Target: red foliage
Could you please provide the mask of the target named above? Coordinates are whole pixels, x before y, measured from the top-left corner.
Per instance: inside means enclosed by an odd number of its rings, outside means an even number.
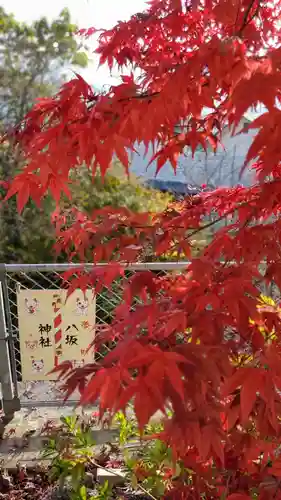
[[[95,172],[98,166],[104,174],[115,154],[128,169],[128,152],[139,142],[156,145],[155,156],[158,171],[168,159],[176,170],[178,157],[187,145],[193,153],[198,145],[217,147],[224,125],[236,131],[244,112],[262,102],[267,110],[248,127],[258,129],[245,163],[245,169],[253,160],[257,183],[250,187],[220,188],[171,207],[162,215],[145,214],[135,215],[126,210],[102,209],[89,217],[74,210],[67,214],[56,213],[55,220],[58,237],[57,249],[69,252],[70,259],[77,255],[83,263],[86,251],[92,250],[93,262],[114,260],[108,268],[97,265],[92,273],[81,272],[72,287],[101,286],[104,279],[108,285],[123,272],[121,264],[139,259],[144,245],[151,244],[157,256],[173,248],[189,257],[192,237],[204,227],[204,216],[215,212],[219,218],[232,217],[232,224],[220,229],[199,258],[193,259],[181,276],[158,277],[148,272],[137,274],[124,288],[124,302],[117,308],[114,321],[97,342],[117,340],[116,347],[99,363],[71,372],[67,363],[62,367],[68,395],[79,385],[83,403],[91,403],[99,398],[101,414],[124,408],[131,399],[141,428],[159,408],[165,413],[169,406],[173,411],[173,417],[166,417],[163,437],[193,473],[192,480],[169,493],[173,498],[212,499],[244,500],[252,498],[281,500],[280,424],[281,400],[276,388],[281,386],[281,328],[279,310],[257,309],[258,283],[273,281],[281,287],[281,223],[279,217],[281,206],[281,149],[278,144],[281,133],[281,53],[280,2],[256,0],[151,0],[148,10],[100,34],[98,52],[101,62],[121,67],[138,67],[142,77],[123,76],[121,85],[112,86],[108,93],[97,94],[79,75],[63,86],[56,97],[39,100],[14,133],[21,144],[28,164],[13,182],[7,197],[17,193],[20,211],[30,195],[37,203],[49,190],[58,202],[62,192],[68,193],[69,172],[84,162]],[[270,343],[257,327],[260,323],[269,332],[274,327],[276,339]],[[182,134],[174,135],[174,127],[182,123]],[[131,306],[136,295],[142,299],[135,308]],[[249,317],[255,319],[255,325],[249,324]]]

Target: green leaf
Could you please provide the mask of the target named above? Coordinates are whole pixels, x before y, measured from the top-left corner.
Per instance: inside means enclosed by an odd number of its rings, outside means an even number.
[[[72,416],[61,417],[61,421],[68,429],[72,434],[75,430],[78,418],[76,415],[70,415]]]
[[[86,53],[84,52],[77,52],[73,57],[71,63],[74,65],[79,66],[83,68],[87,67],[88,63],[88,57]]]
[[[83,464],[81,463],[77,463],[74,467],[71,472],[71,476],[73,488],[76,490],[78,487],[81,480],[84,476],[85,472],[85,468]]]
[[[86,447],[90,447],[95,445],[96,444],[94,439],[90,430],[88,431],[81,431],[83,430],[79,427],[78,426],[76,433],[76,438],[78,447],[79,446]]]
[[[79,492],[80,500],[87,500],[87,490],[85,486],[86,485],[84,485],[80,487]]]

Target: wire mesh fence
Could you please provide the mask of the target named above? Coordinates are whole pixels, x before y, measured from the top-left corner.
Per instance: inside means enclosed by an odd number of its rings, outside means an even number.
[[[6,316],[9,333],[12,338],[14,365],[14,380],[22,406],[50,406],[59,405],[63,398],[59,385],[55,382],[43,381],[22,381],[22,365],[20,345],[17,294],[18,290],[58,290],[62,288],[63,281],[62,274],[72,266],[65,264],[50,265],[41,265],[6,265]],[[96,295],[96,316],[95,320],[96,326],[96,332],[104,326],[110,324],[113,318],[115,309],[122,301],[122,292],[127,281],[138,271],[150,270],[157,275],[164,275],[171,272],[181,272],[187,263],[154,263],[136,264],[127,266],[122,277],[115,280],[109,288],[105,286]],[[103,345],[95,355],[96,361],[104,356],[114,345]],[[74,394],[68,404],[76,404],[80,395]],[[88,269],[92,269],[89,264]]]
[[[5,310],[6,320],[9,337],[13,341],[9,343],[11,347],[12,371],[15,388],[21,402],[21,406],[33,407],[44,406],[58,406],[64,399],[59,385],[55,382],[22,380],[22,365],[20,345],[19,324],[17,294],[18,290],[60,290],[63,285],[63,273],[72,267],[77,269],[77,265],[63,264],[50,264],[18,265],[5,265],[5,276],[6,280],[5,291]],[[151,263],[138,263],[125,267],[123,276],[117,279],[108,287],[104,286],[96,295],[96,306],[95,329],[96,333],[113,320],[115,310],[122,300],[124,287],[128,281],[136,272],[150,270],[158,276],[164,276],[170,273],[180,273],[186,268],[187,262],[155,262]],[[276,286],[261,287],[261,292],[271,296],[275,299],[280,300],[280,293],[275,292]],[[103,344],[95,354],[95,360],[101,359],[114,345]],[[66,404],[75,405],[80,396],[76,392]],[[93,266],[89,265],[83,268],[90,271]]]

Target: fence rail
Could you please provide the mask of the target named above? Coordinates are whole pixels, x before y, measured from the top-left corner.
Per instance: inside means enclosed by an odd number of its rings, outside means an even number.
[[[88,271],[96,267],[95,264],[76,264],[66,263],[48,264],[41,263],[37,264],[2,264],[3,268],[7,273],[34,272],[64,272],[71,269],[84,269]],[[185,268],[189,263],[189,261],[181,261],[177,262],[156,262],[121,264],[126,270],[133,271],[151,270],[152,271],[166,271],[181,270]],[[98,267],[106,267],[109,265],[106,263],[100,263]]]

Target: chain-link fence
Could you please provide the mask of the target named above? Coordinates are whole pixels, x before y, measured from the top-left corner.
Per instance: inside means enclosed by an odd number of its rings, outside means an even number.
[[[61,264],[38,264],[34,265],[5,265],[6,277],[4,294],[7,329],[12,340],[10,344],[13,350],[11,354],[12,362],[12,372],[17,392],[21,402],[21,406],[51,406],[58,405],[62,400],[62,395],[58,384],[54,382],[32,381],[22,381],[22,370],[19,334],[17,296],[18,290],[50,290],[61,289],[63,281],[62,274],[72,267],[77,269],[77,265]],[[158,275],[164,275],[170,272],[180,272],[188,263],[149,263],[126,266],[124,276],[115,280],[109,288],[105,287],[96,295],[96,332],[104,325],[109,324],[112,320],[116,306],[121,303],[124,284],[137,271],[151,270]],[[94,353],[96,360],[104,356],[113,345],[103,345],[99,352]],[[75,404],[78,398],[78,394],[74,394],[67,404]],[[93,266],[89,265],[82,268],[90,270]]]
[[[23,265],[11,264],[13,265],[2,265],[0,280],[2,288],[4,302],[2,307],[6,321],[7,338],[3,335],[4,345],[5,347],[5,337],[8,342],[11,368],[9,375],[12,379],[15,390],[15,395],[19,397],[21,406],[35,407],[42,406],[57,406],[62,402],[63,396],[57,383],[53,382],[22,380],[22,366],[19,333],[17,294],[18,290],[58,290],[65,286],[64,272],[73,268],[74,273],[78,265],[64,264],[45,264]],[[136,271],[152,270],[155,274],[163,276],[169,273],[180,273],[186,266],[188,262],[155,262],[153,263],[138,263],[127,266],[124,270],[124,276],[117,279],[108,287],[104,286],[96,296],[96,333],[105,325],[110,324],[113,318],[115,309],[122,302],[123,288]],[[261,286],[261,292],[280,300],[280,294],[276,292],[274,286],[267,287]],[[113,346],[104,344],[95,355],[96,361],[104,356]],[[77,403],[79,395],[75,393],[66,404],[73,405]],[[0,353],[1,363],[7,365],[6,355],[0,346]],[[88,265],[82,268],[89,271],[94,267]]]

